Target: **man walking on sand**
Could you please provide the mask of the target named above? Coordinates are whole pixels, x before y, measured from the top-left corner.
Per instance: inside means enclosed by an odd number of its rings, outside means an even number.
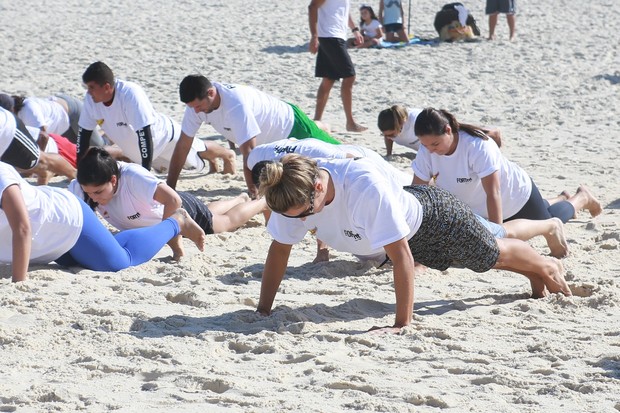
[[[368,128],[355,123],[352,112],[352,90],[355,79],[355,69],[347,50],[347,24],[355,36],[355,44],[362,44],[363,38],[359,29],[355,24],[350,14],[350,0],[312,0],[308,7],[311,38],[308,50],[313,54],[317,54],[315,76],[322,78],[317,94],[317,99],[314,120],[321,121],[331,90],[336,80],[342,79],[341,92],[341,97],[346,117],[346,130],[353,132],[362,132]]]

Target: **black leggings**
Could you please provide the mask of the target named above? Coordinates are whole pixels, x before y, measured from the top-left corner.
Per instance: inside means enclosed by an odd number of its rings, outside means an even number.
[[[529,199],[519,212],[505,220],[504,222],[516,219],[545,220],[554,217],[558,217],[564,224],[571,219],[575,214],[575,210],[572,204],[567,201],[562,201],[558,202],[553,205],[549,205],[549,202],[543,198],[532,179],[532,191]]]

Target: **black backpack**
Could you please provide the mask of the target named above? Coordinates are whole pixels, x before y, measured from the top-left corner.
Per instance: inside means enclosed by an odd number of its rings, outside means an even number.
[[[443,27],[458,19],[458,11],[455,6],[460,6],[464,7],[463,3],[457,2],[453,3],[445,4],[440,11],[436,13],[434,24],[435,29],[439,33]],[[475,36],[480,36],[480,31],[472,14],[468,12],[468,17],[467,15],[466,25],[471,27],[473,32]]]

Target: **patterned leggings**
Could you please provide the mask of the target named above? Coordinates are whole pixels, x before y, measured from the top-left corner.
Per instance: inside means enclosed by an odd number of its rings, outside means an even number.
[[[485,272],[492,268],[497,262],[499,255],[499,248],[495,237],[482,225],[468,206],[448,192],[440,188],[424,185],[411,185],[403,188],[408,192],[414,195],[422,205],[423,211],[423,221],[418,231],[408,242],[414,259],[427,267],[439,270],[445,270],[450,267],[467,268],[477,272]]]

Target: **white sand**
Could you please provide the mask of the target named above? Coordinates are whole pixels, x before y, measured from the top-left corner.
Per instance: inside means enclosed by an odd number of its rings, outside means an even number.
[[[415,321],[399,336],[375,336],[364,333],[371,326],[393,323],[394,299],[391,270],[368,268],[347,254],[334,252],[329,264],[310,265],[316,245],[311,237],[295,248],[271,317],[261,318],[254,313],[259,294],[261,269],[270,241],[260,216],[235,233],[209,236],[205,254],[185,240],[189,256],[182,264],[171,264],[167,247],[152,262],[114,274],[48,266],[32,267],[29,281],[13,285],[8,267],[0,268],[0,411],[251,412],[433,411],[468,412],[611,412],[620,410],[620,230],[620,120],[619,11],[613,0],[578,2],[521,0],[518,18],[518,42],[508,43],[505,16],[500,16],[496,42],[411,47],[399,50],[363,50],[351,52],[358,72],[354,108],[358,121],[370,127],[364,134],[346,134],[338,89],[333,90],[325,116],[338,138],[385,152],[375,121],[379,111],[394,103],[449,108],[460,120],[502,127],[505,139],[504,153],[527,170],[547,197],[586,183],[604,204],[604,214],[593,220],[584,212],[565,226],[572,254],[563,261],[576,296],[529,300],[527,279],[499,270],[480,275],[466,270],[428,271],[416,277]],[[104,60],[120,78],[140,82],[158,109],[181,121],[183,106],[178,99],[177,85],[186,74],[199,71],[218,81],[249,84],[294,102],[312,116],[318,82],[313,76],[315,58],[308,53],[307,1],[247,0],[91,2],[72,0],[29,1],[0,3],[0,90],[44,97],[59,92],[82,96],[81,73],[91,61]],[[178,187],[209,199],[236,195],[244,190],[243,176],[185,174]],[[413,2],[415,35],[434,38],[433,19],[440,3],[425,0]],[[483,1],[468,3],[485,36],[488,32]],[[406,171],[412,154],[397,146],[391,162]],[[549,253],[542,239],[531,242],[543,254]],[[212,139],[214,131],[204,126],[201,136]]]

